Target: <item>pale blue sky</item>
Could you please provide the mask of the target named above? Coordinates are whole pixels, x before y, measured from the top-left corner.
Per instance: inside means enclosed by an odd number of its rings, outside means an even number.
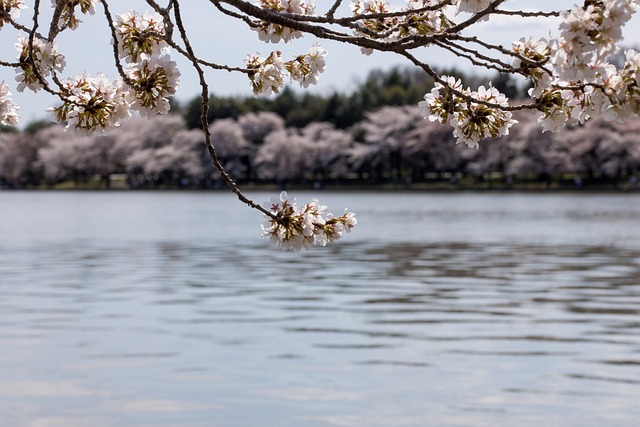
[[[266,44],[259,41],[255,33],[247,29],[244,24],[219,14],[207,0],[184,0],[183,13],[195,51],[204,58],[216,62],[241,67],[247,53],[258,52],[266,54],[275,49],[282,50],[285,59],[306,51],[316,40],[309,36],[287,45]],[[92,74],[102,71],[115,79],[116,75],[106,22],[99,6],[97,15],[83,18],[84,24],[76,31],[63,33],[58,40],[59,50],[67,57],[66,76],[85,72]],[[407,64],[405,59],[389,53],[376,53],[370,56],[363,56],[356,47],[321,41],[321,45],[328,50],[327,70],[320,78],[319,84],[310,90],[315,92],[328,93],[335,90],[348,91],[351,85],[364,78],[371,69]],[[505,17],[498,17],[476,26],[476,34],[487,40],[509,46],[512,41],[528,35],[539,37],[546,36],[557,27],[557,19],[539,18],[521,20]],[[21,106],[22,126],[34,120],[46,117],[45,109],[57,103],[53,97],[42,92],[21,94],[12,89],[15,101]],[[208,77],[212,93],[223,95],[250,94],[249,83],[245,75],[225,72],[209,72]],[[189,100],[200,92],[196,75],[187,62],[173,54],[173,58],[177,61],[182,74],[181,83],[177,98],[181,101]],[[419,55],[434,65],[447,67],[455,65],[466,70],[469,66],[465,62],[441,52],[425,48]],[[514,0],[506,3],[508,9],[526,8],[531,5],[547,10],[561,6],[568,7],[574,2],[563,0],[542,0],[536,1]],[[17,35],[5,26],[0,32],[0,41],[5,47],[1,59],[7,61],[13,61],[17,52],[13,47]],[[111,0],[111,13],[121,13],[131,9],[142,11],[149,9],[143,0]],[[640,40],[640,27],[637,16],[625,32],[627,45],[637,45]],[[0,69],[0,78],[13,87],[15,75],[13,70]],[[317,12],[324,10],[332,1],[316,0]],[[22,23],[28,24],[30,16],[28,9],[21,18]],[[42,4],[44,9],[48,9],[49,2],[45,0]],[[47,18],[47,13],[43,11],[43,18]]]

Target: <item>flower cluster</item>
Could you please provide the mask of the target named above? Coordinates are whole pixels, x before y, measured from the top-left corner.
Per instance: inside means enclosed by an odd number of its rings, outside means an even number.
[[[42,88],[42,84],[41,80],[49,76],[51,72],[55,71],[59,72],[63,70],[66,63],[63,55],[58,52],[55,42],[45,42],[39,39],[34,39],[32,44],[31,57],[30,56],[29,39],[19,34],[18,41],[15,46],[19,53],[17,58],[20,64],[20,68],[16,68],[17,75],[16,80],[18,83],[17,91],[22,92],[26,87],[36,92]]]
[[[469,95],[474,101],[467,102],[461,110],[455,112],[451,121],[451,125],[454,129],[453,135],[457,138],[457,143],[464,142],[471,148],[480,148],[478,143],[481,139],[490,138],[497,138],[509,134],[509,128],[518,121],[512,118],[512,113],[500,107],[509,107],[508,99],[494,87],[485,88],[484,86],[480,86],[477,91],[473,91]]]
[[[536,40],[532,38],[526,39],[523,38],[518,41],[512,43],[512,52],[518,56],[514,60],[512,66],[523,75],[531,79],[534,85],[533,96],[539,96],[541,92],[541,88],[549,87],[551,83],[551,74],[541,68],[548,63],[551,55],[551,49],[546,39],[542,39]]]
[[[122,84],[132,109],[139,111],[141,115],[166,114],[170,107],[168,98],[176,93],[179,82],[180,73],[175,64],[166,52],[168,45],[163,38],[165,34],[163,20],[159,14],[150,12],[140,14],[134,10],[123,14],[117,15],[115,24],[118,55],[125,60],[128,64],[125,70],[126,82]]]
[[[17,113],[18,108],[11,98],[10,99],[11,93],[7,85],[3,81],[0,85],[0,124],[5,125],[16,125],[19,121],[19,117]]]
[[[328,52],[316,44],[310,49],[308,54],[300,55],[292,60],[285,63],[285,68],[289,73],[291,79],[298,82],[300,86],[306,88],[311,84],[317,84],[317,79],[319,74],[324,71],[326,64],[325,57]]]
[[[438,82],[419,104],[422,115],[429,120],[451,125],[454,129],[453,134],[457,139],[456,143],[464,142],[471,148],[478,148],[480,139],[490,138],[497,138],[504,135],[508,135],[510,126],[518,122],[512,118],[511,112],[500,107],[508,107],[508,99],[495,88],[480,86],[477,91],[473,91],[469,88],[463,90],[461,81],[449,76],[444,76],[442,80],[444,84]]]
[[[325,246],[341,237],[344,232],[350,232],[352,228],[356,226],[357,222],[355,214],[347,211],[340,217],[335,217],[327,212],[327,207],[319,204],[318,200],[314,198],[300,209],[296,205],[296,199],[288,197],[287,193],[283,191],[278,198],[274,198],[265,204],[265,208],[278,219],[265,215],[267,220],[262,227],[262,237],[269,237],[273,243],[285,250],[293,249],[300,251],[303,247],[307,249],[315,245]]]
[[[96,77],[81,75],[74,78],[67,79],[63,84],[64,103],[60,106],[49,109],[54,115],[55,121],[67,123],[65,129],[72,129],[81,134],[88,134],[92,132],[103,132],[120,125],[121,121],[130,117],[130,107],[126,97],[126,92],[122,91],[118,85],[111,83],[105,75],[100,74]]]
[[[162,39],[165,33],[162,17],[156,13],[147,12],[142,15],[135,11],[130,11],[123,14],[117,15],[114,24],[116,31],[116,38],[119,56],[128,62],[135,63],[139,61],[143,55],[150,56],[157,56],[161,54],[161,50],[167,47],[167,43]]]
[[[102,74],[92,78],[85,74],[65,80],[61,89],[64,104],[51,109],[57,122],[66,122],[66,129],[72,129],[81,133],[89,133],[93,131],[103,132],[120,125],[121,121],[131,116],[131,110],[137,111],[142,115],[165,114],[170,110],[169,97],[175,94],[179,83],[180,72],[176,69],[176,64],[165,51],[168,46],[163,38],[164,28],[160,15],[148,12],[142,15],[131,11],[116,16],[115,29],[118,55],[128,63],[124,70],[124,78],[111,82]],[[81,2],[80,5],[88,5],[90,2]],[[35,46],[40,46],[41,42],[36,42]],[[44,77],[46,73],[39,72]]]
[[[588,0],[581,6],[576,6],[560,14],[562,21],[559,27],[560,35],[549,40],[520,39],[512,44],[513,69],[530,79],[534,86],[528,92],[535,99],[543,131],[556,131],[568,123],[573,125],[583,123],[592,117],[623,121],[638,114],[640,110],[640,54],[633,50],[625,51],[625,64],[619,69],[608,60],[618,52],[617,44],[622,38],[622,26],[628,22],[637,7],[637,0]],[[460,82],[445,76],[442,83],[438,83],[419,105],[425,117],[452,125],[458,142],[464,141],[471,147],[477,147],[480,139],[505,135],[516,121],[512,119],[507,99],[494,88],[479,87],[478,91],[462,90]],[[490,5],[490,0],[456,1],[458,12],[478,13]]]
[[[261,41],[275,43],[282,41],[287,42],[302,37],[302,35],[299,31],[277,24],[270,23],[263,21],[255,21],[253,29],[258,32],[258,36]],[[315,4],[309,0],[258,0],[257,5],[265,9],[271,10],[275,12],[279,12],[302,15],[313,15],[315,11]]]
[[[18,18],[20,14],[20,9],[28,8],[23,0],[0,0],[0,28],[2,28],[4,24],[10,21]]]
[[[316,84],[319,74],[324,71],[326,64],[325,57],[328,53],[317,44],[310,48],[307,54],[299,55],[286,62],[282,60],[280,51],[274,51],[266,58],[261,57],[257,54],[251,54],[246,57],[245,63],[251,83],[252,90],[255,95],[271,95],[273,92],[277,94],[284,85],[287,72],[293,81],[297,81],[301,87],[307,87],[311,84]]]
[[[245,64],[249,72],[249,76],[253,93],[257,95],[261,94],[265,95],[269,95],[273,93],[277,94],[284,85],[284,72],[285,68],[280,51],[273,51],[267,58],[263,58],[256,54],[251,54],[246,57]]]
[[[396,10],[390,6],[387,0],[352,0],[350,7],[354,16],[360,16],[373,15],[369,18],[364,17],[357,22],[362,29],[354,31],[357,36],[366,36],[374,32],[376,40],[392,42],[405,37],[419,35],[428,35],[441,33],[452,25],[452,21],[447,17],[444,6],[436,0],[407,0],[407,4],[401,9]],[[407,12],[403,15],[378,16],[382,14],[388,14],[393,12]],[[370,54],[373,50],[366,48],[361,48],[364,54]]]
[[[169,97],[175,94],[179,83],[180,72],[176,67],[176,63],[170,60],[168,55],[148,57],[144,54],[140,62],[128,65],[125,71],[129,81],[133,83],[132,87],[125,84],[128,88],[127,95],[129,101],[132,109],[136,110],[143,116],[168,113],[170,108]]]
[[[81,22],[76,15],[76,9],[79,8],[82,14],[88,14],[92,15],[95,14],[95,6],[98,0],[83,0],[65,1],[61,2],[57,0],[51,0],[52,6],[55,7],[61,7],[58,23],[58,28],[61,30],[67,28],[72,30],[76,29]]]
[[[629,0],[587,1],[582,7],[576,5],[569,10],[561,13],[560,35],[551,39],[525,43],[514,43],[513,51],[528,59],[549,64],[551,71],[533,71],[524,74],[530,77],[534,85],[529,94],[536,99],[540,113],[539,120],[545,130],[555,131],[565,125],[583,123],[586,119],[602,117],[606,119],[623,121],[638,113],[640,104],[637,87],[638,54],[632,50],[625,52],[625,63],[620,70],[608,60],[617,50],[617,44],[622,38],[622,28],[634,13],[637,1]],[[513,66],[522,65],[517,59]]]

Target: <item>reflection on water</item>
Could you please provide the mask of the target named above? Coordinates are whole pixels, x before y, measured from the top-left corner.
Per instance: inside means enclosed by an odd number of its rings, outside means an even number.
[[[80,214],[65,224],[64,214],[48,209],[62,228],[81,227],[83,233],[21,234],[14,229],[0,245],[0,424],[31,427],[264,426],[541,426],[636,426],[640,413],[640,246],[626,222],[638,219],[617,202],[606,212],[599,197],[580,199],[582,218],[575,220],[575,202],[559,209],[562,199],[540,198],[532,206],[547,206],[547,216],[529,217],[526,230],[510,223],[527,202],[489,195],[471,197],[466,208],[477,210],[483,196],[487,207],[481,221],[464,225],[466,240],[446,213],[429,204],[430,215],[417,208],[416,199],[406,195],[387,204],[402,213],[413,212],[423,221],[392,225],[383,211],[360,215],[363,232],[330,248],[299,254],[278,252],[256,238],[200,237],[194,230],[166,235],[131,226],[123,216],[111,216],[110,231],[83,228]],[[151,203],[192,207],[196,218],[220,196],[193,195],[182,205],[184,195],[142,195]],[[361,196],[333,195],[339,205],[376,207]],[[438,196],[440,209],[464,209],[464,196]],[[578,221],[590,231],[560,240],[554,230],[569,230]],[[186,213],[181,210],[150,221],[157,231]],[[623,217],[601,224],[618,209]],[[490,213],[506,212],[503,222]]]

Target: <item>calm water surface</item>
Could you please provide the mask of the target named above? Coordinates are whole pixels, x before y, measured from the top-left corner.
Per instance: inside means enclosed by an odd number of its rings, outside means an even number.
[[[76,193],[0,192],[0,427],[290,427],[355,426],[360,427],[475,426],[638,426],[640,409],[640,196],[568,194],[318,194],[338,214],[345,206],[358,213],[359,224],[353,233],[333,246],[304,253],[281,253],[259,238],[261,217],[224,193]],[[271,196],[256,194],[258,202]]]

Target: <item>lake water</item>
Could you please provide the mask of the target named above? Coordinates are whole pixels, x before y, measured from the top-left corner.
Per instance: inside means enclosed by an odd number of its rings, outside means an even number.
[[[334,245],[301,253],[281,252],[260,237],[261,214],[246,208],[227,193],[151,192],[0,192],[0,427],[294,427],[355,426],[360,427],[637,426],[640,417],[640,196],[635,194],[512,194],[318,193],[320,200],[338,214],[346,207],[358,213],[359,227]],[[272,194],[251,194],[258,201],[268,200]],[[311,194],[294,194],[306,202]]]

